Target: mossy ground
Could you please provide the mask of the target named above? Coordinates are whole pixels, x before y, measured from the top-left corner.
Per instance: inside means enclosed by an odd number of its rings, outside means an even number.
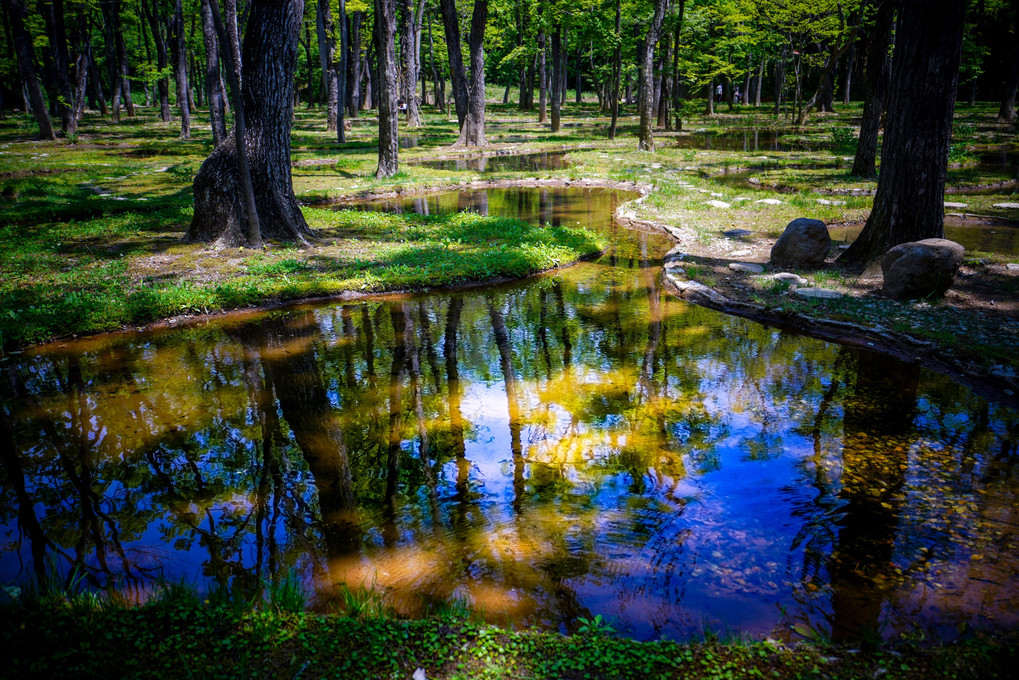
[[[76,143],[32,141],[33,123],[23,115],[0,122],[0,272],[0,339],[6,348],[48,340],[61,334],[98,332],[157,319],[348,291],[377,292],[526,274],[588,255],[598,244],[582,233],[541,234],[522,227],[504,241],[487,234],[473,241],[461,218],[368,217],[309,207],[304,214],[324,240],[311,249],[275,242],[265,251],[216,251],[180,241],[192,214],[191,181],[211,147],[206,119],[196,117],[191,141],[179,141],[177,125],[157,123],[153,111],[118,124],[89,113]],[[635,111],[625,108],[616,141],[606,138],[607,119],[594,103],[574,104],[569,96],[559,133],[512,105],[489,105],[486,131],[494,152],[517,152],[569,148],[569,168],[536,172],[486,172],[429,169],[411,161],[455,154],[455,118],[426,109],[423,128],[400,130],[412,146],[401,150],[401,173],[390,180],[375,180],[376,132],[372,111],[354,121],[345,146],[336,144],[319,109],[298,108],[294,123],[293,176],[297,197],[308,206],[358,195],[413,191],[485,179],[596,179],[652,183],[654,190],[638,209],[639,217],[676,228],[705,282],[766,306],[905,328],[925,339],[996,362],[1016,355],[1019,337],[993,329],[1016,315],[1019,279],[1004,267],[1016,254],[971,250],[965,280],[971,291],[916,309],[871,295],[880,282],[847,274],[835,266],[802,274],[814,284],[834,288],[865,300],[816,303],[797,300],[767,278],[733,277],[724,267],[732,258],[766,263],[770,245],[792,218],[811,217],[826,221],[838,238],[863,224],[870,209],[875,183],[849,175],[853,125],[858,123],[860,104],[843,108],[839,114],[813,115],[805,127],[793,129],[789,118],[751,107],[710,117],[692,116],[684,120],[684,132],[658,132],[656,153],[637,152]],[[1019,212],[992,206],[1017,200],[1015,184],[997,186],[1014,176],[973,163],[984,150],[1019,144],[1016,129],[994,123],[994,106],[959,107],[948,191],[981,186],[994,188],[964,196],[968,212],[1014,221],[1001,228],[1014,231]],[[682,147],[680,136],[748,129],[778,131],[798,145],[793,151],[713,150]],[[752,235],[734,240],[723,232],[744,228]],[[711,207],[709,200],[726,201],[730,208]],[[458,228],[466,237],[451,239],[448,232]],[[751,256],[731,255],[749,247]]]
[[[598,678],[670,678],[728,680],[752,678],[799,679],[813,678],[866,679],[1012,678],[1017,652],[1012,637],[978,637],[947,645],[928,646],[914,640],[888,644],[844,646],[815,641],[788,646],[772,641],[757,642],[708,640],[686,644],[665,641],[641,642],[615,637],[600,629],[572,636],[534,630],[514,631],[477,623],[454,613],[413,621],[385,617],[311,613],[272,606],[252,608],[223,601],[203,602],[196,597],[171,596],[139,608],[80,598],[70,602],[51,599],[2,608],[0,620],[0,678],[267,678],[410,678],[420,668],[428,679],[521,678],[575,679]]]

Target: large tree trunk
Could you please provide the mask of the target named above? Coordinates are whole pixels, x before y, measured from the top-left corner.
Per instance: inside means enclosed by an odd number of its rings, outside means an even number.
[[[445,78],[440,78],[436,65],[434,50],[434,45],[432,29],[432,17],[429,9],[428,30],[430,66],[432,75],[434,100],[436,108],[441,112],[445,113],[446,109],[445,92]]]
[[[862,233],[838,261],[858,271],[899,243],[943,236],[943,201],[967,0],[944,0],[935,13],[924,0],[900,0],[892,77],[881,169],[873,210]]]
[[[547,122],[547,109],[548,87],[546,56],[546,35],[543,30],[538,32],[538,57],[539,65],[538,69],[539,85],[539,111],[538,122],[541,123]],[[539,13],[542,13],[542,6],[539,2]]]
[[[239,107],[234,107],[238,125],[244,120],[244,151],[248,161],[261,238],[303,242],[314,237],[301,212],[292,188],[290,151],[294,80],[298,43],[304,8],[304,0],[252,0],[243,47],[243,83]],[[247,229],[248,221],[235,135],[214,150],[201,167],[193,186],[195,200],[194,217],[186,236],[187,240],[214,242],[217,246],[234,247],[253,240]],[[219,2],[212,2],[213,12],[217,10]]]
[[[341,144],[346,143],[345,134],[346,129],[345,118],[345,113],[348,83],[347,68],[350,43],[347,19],[346,0],[339,0],[338,7],[338,18],[340,29],[340,58],[334,62],[334,70],[337,75],[336,77],[338,104],[337,111],[337,141]]]
[[[464,69],[460,38],[459,22],[456,9],[455,0],[440,0],[440,11],[442,16],[452,83],[452,91],[459,128],[462,132],[467,123],[468,105],[469,99],[467,77]]]
[[[395,35],[396,29],[395,0],[375,0],[375,28],[374,33],[378,65],[379,117],[378,166],[375,177],[382,178],[390,177],[398,172],[398,120],[397,99],[399,87],[399,76],[395,53]]]
[[[453,86],[457,115],[460,122],[460,136],[453,146],[487,146],[484,130],[485,104],[485,85],[483,41],[488,12],[488,0],[475,0],[472,13],[471,30],[468,41],[470,53],[470,75],[469,90],[462,59],[459,27],[454,0],[441,0],[441,7],[453,80]]]
[[[654,14],[642,47],[640,58],[640,79],[639,108],[640,124],[638,149],[642,151],[654,151],[653,128],[652,120],[654,95],[653,80],[653,69],[654,47],[658,40],[667,6],[669,0],[655,0]]]
[[[181,126],[180,139],[190,139],[190,129],[189,86],[186,64],[187,58],[186,39],[183,20],[182,0],[176,0],[176,4],[173,22],[175,37],[175,60],[176,70],[177,96],[181,114]]]
[[[662,56],[662,74],[660,80],[657,111],[656,127],[667,129],[671,127],[669,123],[669,105],[671,101],[671,76],[667,70],[669,65],[672,60],[673,48],[670,34],[666,33],[662,39],[662,46],[664,54]]]
[[[420,40],[424,1],[419,2],[419,10],[415,13],[414,0],[402,0],[403,8],[403,58],[405,97],[407,104],[406,120],[409,127],[421,127],[420,109],[415,92],[417,82],[420,78]]]
[[[879,6],[868,51],[864,81],[865,99],[858,142],[851,174],[869,178],[877,176],[876,164],[877,148],[881,118],[885,108],[885,103],[891,75],[891,62],[888,51],[891,41],[894,18],[894,0],[882,0]]]
[[[49,117],[46,104],[35,69],[35,58],[31,37],[25,27],[24,22],[26,14],[23,0],[4,0],[7,9],[11,27],[12,39],[17,56],[17,61],[20,77],[25,87],[28,91],[28,97],[39,128],[40,139],[47,140],[55,140],[55,133]]]
[[[351,118],[357,118],[362,106],[361,76],[362,72],[361,37],[361,29],[363,17],[363,12],[358,11],[350,14],[349,26],[348,30],[350,46],[349,52],[348,77],[348,94],[347,101],[348,113]]]
[[[206,52],[206,88],[210,114],[210,122],[212,130],[214,149],[226,140],[226,117],[224,93],[221,86],[221,77],[219,65],[220,55],[209,0],[201,0],[203,38]]]
[[[120,29],[120,16],[121,4],[120,0],[113,0],[113,14],[117,19],[117,29],[115,33],[115,42],[121,95],[128,117],[135,117],[135,109],[132,98],[129,74],[129,63],[123,33]]]

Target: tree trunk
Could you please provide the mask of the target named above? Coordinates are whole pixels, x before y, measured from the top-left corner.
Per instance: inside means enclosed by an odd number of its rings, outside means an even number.
[[[608,135],[609,139],[615,139],[616,134],[619,109],[620,89],[621,71],[622,67],[621,46],[621,0],[616,0],[615,15],[615,39],[613,83],[611,109],[612,110],[610,127]]]
[[[359,11],[350,14],[348,32],[350,45],[347,71],[348,75],[348,94],[347,101],[348,113],[351,118],[357,118],[362,107],[362,100],[361,77],[362,73],[361,36],[361,30],[364,13]]]
[[[57,87],[57,107],[61,120],[61,127],[65,136],[74,137],[77,131],[77,121],[74,114],[75,104],[74,93],[70,72],[71,66],[65,22],[65,14],[63,0],[52,0],[52,2],[39,2],[38,6],[45,22],[50,48],[52,52],[55,82]]]
[[[943,236],[943,201],[967,0],[945,0],[934,13],[924,0],[900,0],[899,14],[882,163],[873,210],[862,233],[838,261],[858,271],[899,243]]]
[[[546,47],[546,36],[544,30],[538,32],[538,55],[539,65],[538,69],[539,85],[539,111],[538,122],[541,123],[547,122],[547,101],[548,97],[547,84]],[[542,10],[542,5],[539,3],[539,14]]]
[[[55,140],[54,130],[48,114],[47,108],[35,69],[35,58],[31,37],[24,25],[26,12],[23,0],[4,0],[9,16],[12,33],[12,39],[17,56],[17,62],[20,77],[28,93],[28,98],[31,104],[31,109],[37,121],[40,139],[47,140]]]
[[[560,90],[563,83],[562,75],[563,63],[562,28],[558,22],[551,38],[552,61],[553,63],[551,103],[551,132],[559,132],[561,128],[561,106],[562,100]]]
[[[869,48],[866,57],[866,70],[864,76],[864,91],[865,97],[859,136],[851,174],[857,176],[871,178],[877,176],[876,162],[877,148],[881,118],[884,111],[891,73],[891,62],[888,51],[891,41],[894,18],[894,0],[882,0],[879,4]]]
[[[177,96],[181,114],[181,126],[180,139],[190,139],[190,128],[189,85],[186,67],[187,51],[183,19],[182,0],[176,0],[176,4],[173,22],[176,42],[175,56],[176,72]]]
[[[159,73],[163,74],[167,72],[169,60],[168,55],[167,43],[164,33],[165,28],[163,19],[160,12],[158,0],[142,0],[142,10],[148,20],[154,44],[156,48],[157,66]],[[168,77],[164,75],[158,79],[158,93],[160,105],[161,120],[168,123],[172,121],[169,99],[169,90]]]
[[[756,107],[760,107],[761,103],[761,94],[766,60],[762,58],[758,66],[757,74],[755,82],[754,105]]]
[[[374,33],[378,68],[377,72],[379,121],[378,166],[376,173],[376,178],[389,178],[398,172],[398,120],[397,99],[399,87],[399,76],[395,53],[395,35],[396,31],[395,0],[375,0],[375,20]]]
[[[668,65],[672,62],[673,49],[671,35],[667,33],[661,38],[663,51],[662,60],[662,72],[660,80],[660,89],[658,99],[657,116],[656,127],[667,129],[671,128],[670,122],[669,107],[671,100],[671,78],[668,72]]]
[[[345,134],[346,130],[345,115],[348,82],[347,71],[350,44],[347,19],[346,0],[339,0],[338,7],[338,20],[340,28],[340,59],[333,64],[333,70],[336,74],[337,100],[337,142],[341,144],[346,143]]]
[[[654,151],[653,129],[652,118],[653,113],[652,108],[654,96],[653,87],[653,69],[654,47],[658,40],[667,6],[669,0],[654,0],[654,14],[642,47],[640,58],[640,95],[639,105],[640,125],[638,149],[642,151]]]
[[[240,34],[238,22],[237,4],[237,0],[225,0],[224,4],[225,10],[225,29],[236,68],[236,73],[238,80],[238,85],[239,91],[243,91],[244,83],[243,78],[245,73],[244,69],[243,56],[241,52]]]
[[[433,94],[435,106],[439,111],[445,113],[446,109],[445,92],[445,78],[440,78],[436,64],[434,50],[434,44],[432,28],[433,18],[429,9],[428,26],[429,50],[430,69],[431,67],[433,86]]]
[[[997,118],[1001,122],[1012,123],[1016,122],[1016,98],[1019,87],[1019,0],[1012,0],[1012,5],[1014,28],[1012,39],[1011,62],[1004,87],[1002,99]]]
[[[206,88],[210,114],[210,122],[212,130],[214,148],[223,143],[227,137],[226,122],[226,114],[224,102],[224,93],[221,87],[221,77],[219,65],[219,48],[209,0],[202,0],[201,4],[203,36],[206,54]]]
[[[469,95],[466,74],[464,69],[460,39],[459,21],[455,4],[455,0],[440,0],[440,11],[442,16],[446,40],[448,60],[450,66],[454,103],[460,131],[462,135],[467,122]]]
[[[334,58],[335,42],[334,33],[335,27],[333,21],[329,0],[317,0],[316,27],[318,36],[320,65],[322,69],[323,90],[326,97],[326,131],[337,131],[338,108],[342,105],[338,96],[338,86],[337,73],[334,67]]]
[[[314,237],[303,216],[293,191],[291,175],[290,150],[295,66],[304,6],[303,0],[252,0],[243,48],[243,86],[234,107],[237,135],[215,149],[202,166],[193,184],[195,200],[194,217],[186,237],[190,241],[207,241],[226,248],[256,242],[257,238],[304,242]],[[245,165],[242,158],[250,162],[250,178],[259,232],[251,235],[242,176]],[[237,140],[243,125],[244,154],[238,157]],[[210,0],[214,16],[218,21],[218,0]],[[229,79],[236,80],[233,65],[228,63]],[[221,43],[229,39],[229,28],[224,28]]]
[[[405,96],[407,104],[406,120],[409,127],[421,127],[420,109],[415,92],[417,82],[420,77],[420,36],[423,11],[423,0],[421,0],[421,12],[415,12],[414,0],[402,0],[404,10],[403,15],[403,65],[405,76]]]
[[[850,48],[847,55],[847,60],[845,74],[843,82],[843,105],[848,106],[851,100],[852,76],[855,68],[856,44],[854,43]]]

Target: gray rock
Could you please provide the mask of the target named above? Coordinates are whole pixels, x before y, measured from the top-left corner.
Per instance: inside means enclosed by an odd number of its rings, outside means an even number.
[[[767,199],[762,199],[754,202],[758,204],[771,205],[780,205],[784,203],[777,199],[769,198]]]
[[[845,201],[838,200],[820,199],[816,199],[816,202],[821,205],[836,206],[846,205]]]
[[[1009,202],[1002,203],[994,204],[993,205],[994,208],[1005,209],[1019,209],[1019,203]]]
[[[733,262],[728,265],[729,270],[754,274],[759,274],[764,272],[764,268],[760,265],[742,262]]]
[[[723,201],[717,200],[710,200],[705,203],[713,208],[722,209],[727,209],[731,207],[730,204]]]
[[[842,293],[833,290],[813,287],[805,287],[794,289],[793,294],[804,299],[835,299],[843,297]]]
[[[685,256],[684,250],[681,245],[677,245],[668,251],[663,257],[663,261],[667,262],[675,260],[682,260]]]
[[[1019,263],[1007,263],[1005,268],[1009,271],[1019,271]]]
[[[922,298],[932,295],[942,296],[950,287],[954,281],[964,258],[964,248],[960,244],[944,239],[926,239],[919,241],[900,244],[889,250],[882,259],[883,287],[885,294],[895,299],[909,299]]]
[[[831,246],[831,239],[825,224],[820,220],[805,218],[799,218],[789,223],[771,250],[771,263],[784,266],[814,268],[823,264]]]
[[[729,256],[735,258],[746,257],[752,255],[753,251],[749,249],[739,250],[729,253]]]
[[[794,286],[806,286],[808,282],[807,280],[793,273],[786,272],[775,273],[771,278],[774,280],[788,283]]]
[[[964,203],[956,202],[944,202],[944,207],[950,209],[964,209],[968,207],[968,204]]]

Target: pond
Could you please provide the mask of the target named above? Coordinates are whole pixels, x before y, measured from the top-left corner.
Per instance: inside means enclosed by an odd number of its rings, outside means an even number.
[[[570,167],[566,152],[544,152],[520,154],[491,154],[468,156],[458,158],[408,161],[408,165],[415,165],[432,169],[452,171],[462,171],[471,170],[481,172],[532,172],[550,170],[562,170]]]
[[[809,143],[803,140],[788,136],[777,130],[759,129],[742,129],[727,132],[713,133],[698,132],[675,137],[673,148],[707,150],[757,152],[762,151],[782,152],[819,150],[823,145],[816,143]]]
[[[312,607],[324,608],[362,587],[375,590],[401,615],[419,615],[449,603],[465,603],[496,623],[570,631],[580,618],[602,613],[620,633],[642,639],[698,637],[710,632],[765,636],[828,635],[840,640],[920,630],[933,639],[953,638],[963,626],[1001,630],[1019,625],[1019,484],[1016,479],[1019,414],[918,365],[822,342],[686,304],[662,291],[660,261],[670,244],[660,236],[619,228],[607,216],[628,194],[592,189],[519,189],[428,198],[429,211],[475,206],[549,222],[580,223],[603,232],[609,244],[603,257],[525,281],[454,292],[297,306],[173,328],[68,341],[32,350],[1,362],[0,584],[23,583],[37,573],[81,573],[87,582],[144,598],[168,580],[256,595],[267,583],[295,573],[306,586]],[[411,201],[388,209],[423,209]]]

